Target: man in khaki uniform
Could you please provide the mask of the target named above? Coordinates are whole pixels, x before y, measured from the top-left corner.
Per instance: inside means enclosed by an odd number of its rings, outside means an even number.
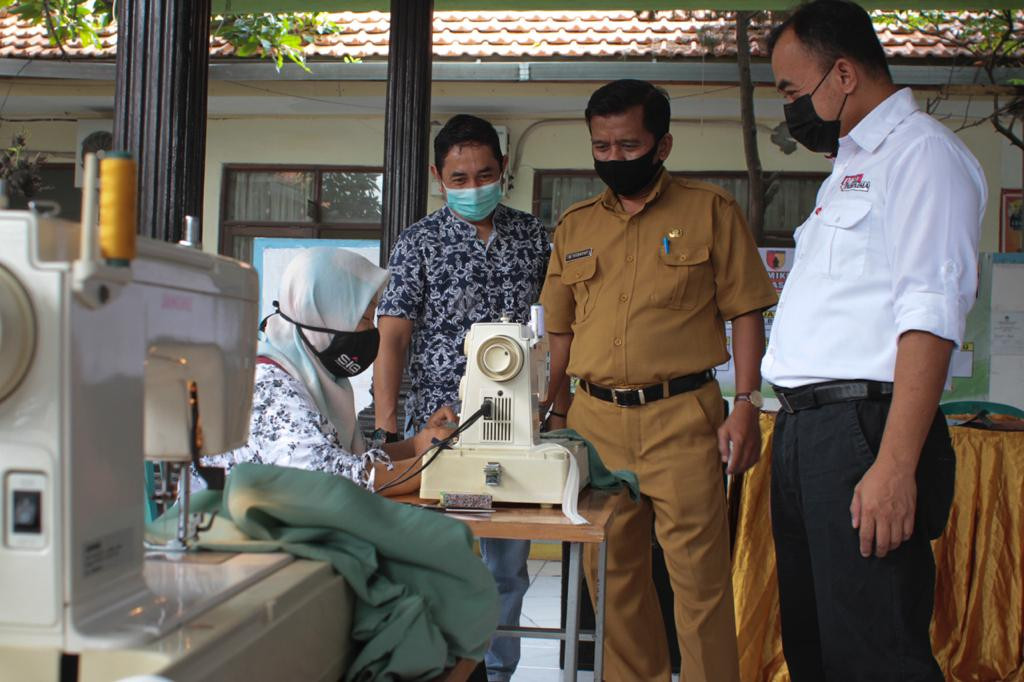
[[[592,442],[609,468],[635,471],[643,496],[638,504],[621,495],[609,540],[607,577],[606,680],[618,682],[670,680],[667,644],[651,572],[651,521],[664,551],[674,595],[683,678],[688,682],[731,682],[739,679],[721,462],[727,462],[730,474],[754,464],[759,452],[760,359],[764,349],[763,310],[777,299],[736,202],[717,186],[672,177],[661,167],[672,148],[669,98],[649,83],[629,80],[610,83],[594,93],[586,110],[596,169],[609,188],[601,195],[569,207],[558,226],[542,297],[552,351],[553,400],[551,426],[558,428],[569,401],[567,375],[579,377],[579,386],[568,414],[568,424]],[[734,412],[725,420],[721,393],[710,369],[728,360],[723,321],[732,320],[738,396]],[[587,554],[587,581],[594,585],[597,552]]]

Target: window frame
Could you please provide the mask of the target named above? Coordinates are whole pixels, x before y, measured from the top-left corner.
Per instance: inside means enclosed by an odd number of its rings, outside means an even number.
[[[218,234],[218,252],[222,255],[231,256],[234,252],[234,237],[264,238],[347,239],[380,239],[383,223],[347,222],[330,222],[318,221],[319,215],[304,223],[272,221],[227,220],[230,201],[229,185],[234,172],[262,172],[266,173],[293,172],[313,173],[314,177],[312,202],[320,209],[322,197],[323,174],[328,173],[354,173],[383,174],[383,166],[309,164],[227,163],[222,166],[220,197],[220,216]]]
[[[534,215],[539,216],[541,201],[541,190],[544,177],[553,175],[562,176],[574,176],[597,177],[595,170],[575,168],[577,169],[535,169],[533,179],[533,187],[532,210]],[[669,171],[673,176],[690,178],[701,180],[708,178],[748,179],[747,171],[704,171],[687,170],[683,171]],[[783,236],[766,232],[757,247],[794,247],[795,243],[791,235]],[[777,171],[780,178],[795,179],[816,179],[822,182],[828,177],[829,173],[810,171]]]

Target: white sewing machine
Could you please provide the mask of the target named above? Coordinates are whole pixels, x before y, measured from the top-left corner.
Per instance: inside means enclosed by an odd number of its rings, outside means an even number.
[[[584,444],[575,441],[540,439],[539,397],[547,392],[549,365],[549,350],[541,319],[535,314],[530,326],[510,322],[505,317],[501,322],[473,324],[465,340],[466,372],[460,383],[461,416],[463,422],[485,402],[491,403],[491,414],[480,419],[460,435],[457,445],[441,452],[421,474],[420,497],[439,500],[442,492],[490,494],[494,501],[562,504],[564,511],[574,513],[577,495],[589,482],[588,456]]]
[[[195,445],[203,455],[239,447],[247,438],[256,339],[257,275],[248,265],[181,246],[139,238],[137,258],[120,268],[99,260],[93,220],[77,225],[28,212],[0,211],[0,495],[0,680],[113,680],[136,674],[160,674],[175,680],[227,680],[338,679],[345,667],[351,622],[351,594],[348,586],[323,563],[293,560],[289,555],[168,552],[149,557],[144,554],[144,455],[184,463]],[[195,529],[186,524],[181,537],[188,541]]]

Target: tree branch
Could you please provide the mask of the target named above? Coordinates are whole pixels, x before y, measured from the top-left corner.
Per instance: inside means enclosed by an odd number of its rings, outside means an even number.
[[[51,39],[53,40],[61,53],[63,59],[68,60],[70,59],[61,40],[54,27],[51,8],[49,0],[42,0],[42,10],[45,21],[47,25],[47,30]]]

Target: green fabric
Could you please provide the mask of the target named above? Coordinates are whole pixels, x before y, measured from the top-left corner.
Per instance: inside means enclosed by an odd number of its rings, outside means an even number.
[[[242,463],[232,469],[223,492],[201,491],[191,498],[191,512],[219,511],[212,529],[201,536],[199,547],[208,550],[261,552],[284,551],[301,558],[328,561],[351,586],[356,596],[352,638],[361,646],[345,678],[350,681],[379,680],[430,680],[459,658],[481,660],[498,620],[498,595],[492,576],[472,550],[473,536],[466,525],[451,518],[374,495],[342,477],[291,468]],[[156,539],[173,537],[177,512],[176,507],[149,526],[148,533]]]
[[[610,471],[604,464],[594,446],[573,429],[561,429],[540,434],[542,439],[561,439],[577,441],[582,443],[587,447],[589,464],[590,480],[590,486],[596,489],[614,491],[624,486],[633,500],[639,499],[640,491],[638,480],[635,473],[628,470]]]
[[[1005,415],[1014,417],[1024,419],[1024,410],[1013,406],[1004,404],[984,401],[957,401],[943,403],[939,406],[944,415],[957,415],[962,414],[977,415],[983,412],[990,414]]]

